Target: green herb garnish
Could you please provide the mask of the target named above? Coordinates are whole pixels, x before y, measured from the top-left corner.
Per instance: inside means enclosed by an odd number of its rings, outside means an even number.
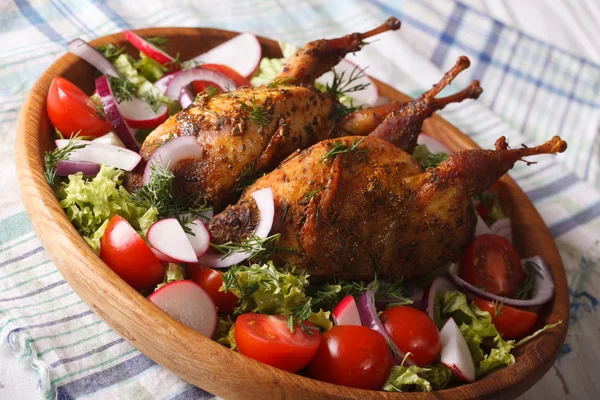
[[[111,63],[115,61],[118,56],[122,54],[125,49],[125,47],[118,46],[111,44],[107,44],[97,48],[98,51],[102,53],[104,57],[108,59]]]
[[[141,99],[145,101],[151,108],[156,114],[161,107],[170,105],[168,101],[165,97],[154,91],[150,90],[145,92],[142,96]]]
[[[352,145],[348,147],[341,142],[338,141],[331,149],[320,161],[325,161],[329,159],[335,158],[337,155],[346,153],[351,152],[362,153],[366,153],[370,151],[367,149],[358,149],[358,146],[364,141],[364,137],[357,141],[353,139]]]
[[[325,92],[336,98],[338,98],[345,94],[363,90],[369,86],[369,83],[363,84],[356,84],[356,81],[364,77],[365,75],[363,71],[356,65],[348,77],[345,76],[345,70],[339,73],[332,69],[334,76],[332,83],[325,86]]]
[[[158,48],[164,51],[166,48],[168,41],[168,39],[162,36],[157,36],[153,37],[146,37],[145,40],[153,45]]]
[[[128,79],[124,79],[108,76],[109,81],[115,100],[119,103],[130,100],[135,93],[137,89],[136,85]]]
[[[265,126],[269,124],[272,120],[264,106],[259,106],[256,101],[256,96],[252,96],[254,97],[250,100],[252,105],[249,105],[244,102],[238,100],[238,102],[245,111],[249,113],[249,118],[261,126]]]
[[[66,146],[60,149],[57,148],[49,152],[45,152],[45,167],[46,169],[44,175],[47,182],[53,187],[55,186],[55,182],[57,166],[59,162],[63,161],[68,160],[69,156],[75,151],[83,148],[87,146],[87,144],[78,143],[80,139],[76,139],[76,135],[70,139]]]
[[[222,259],[226,258],[235,252],[242,252],[251,254],[247,259],[252,262],[264,263],[273,255],[282,252],[293,252],[292,249],[280,247],[279,242],[281,234],[277,233],[265,238],[262,238],[254,234],[252,234],[245,238],[240,243],[236,243],[229,241],[222,244],[210,244],[211,247],[223,254]]]
[[[537,276],[542,276],[540,271],[540,267],[535,263],[531,261],[527,261],[524,266],[526,276],[524,280],[519,287],[517,292],[514,298],[523,300],[532,299],[535,288],[535,281]]]
[[[198,101],[202,98],[205,102],[206,101],[217,95],[219,92],[218,88],[211,86],[209,86],[206,88],[201,92],[197,94],[195,100]]]

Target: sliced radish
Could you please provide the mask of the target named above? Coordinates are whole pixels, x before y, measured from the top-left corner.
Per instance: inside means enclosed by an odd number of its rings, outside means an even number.
[[[120,77],[118,70],[113,66],[111,62],[107,59],[96,49],[80,38],[77,38],[68,43],[68,48],[70,52],[80,57],[92,65],[101,72],[106,75],[112,76],[116,78]]]
[[[193,93],[192,92],[188,86],[184,86],[181,90],[179,97],[179,100],[180,104],[183,109],[187,108],[189,105],[193,103],[194,99]]]
[[[149,57],[163,65],[174,61],[174,58],[169,55],[161,50],[138,35],[131,31],[127,30],[124,31],[125,37],[134,47]]]
[[[215,87],[219,88],[224,92],[228,92],[236,89],[237,85],[229,78],[225,75],[219,72],[199,67],[177,72],[169,82],[164,95],[174,100],[179,100],[182,89],[184,88],[194,81],[198,80],[212,82]]]
[[[451,154],[450,150],[441,142],[437,139],[431,136],[421,132],[417,139],[417,143],[426,146],[430,153],[438,153]]]
[[[167,284],[152,294],[147,298],[154,304],[180,322],[195,330],[206,337],[211,338],[215,331],[217,324],[217,312],[216,307],[210,297],[203,288],[194,282],[187,280],[179,280]]]
[[[69,156],[69,160],[84,161],[115,167],[128,171],[133,170],[141,160],[141,156],[136,152],[116,146],[84,140],[79,140],[78,143],[87,145],[85,147],[74,151]],[[60,149],[66,146],[70,140],[64,139],[55,140],[56,147]]]
[[[505,217],[500,219],[499,219],[492,223],[490,227],[490,233],[503,237],[510,241],[512,244],[512,233],[511,222],[509,218]]]
[[[134,135],[125,122],[119,110],[117,102],[113,94],[108,77],[105,74],[96,79],[95,84],[103,107],[116,135],[120,138],[127,148],[136,152],[140,149]]]
[[[346,59],[342,59],[340,63],[333,68],[333,70],[326,73],[317,79],[317,82],[325,85],[332,84],[335,75],[341,76],[343,74],[344,79],[348,79],[351,75],[356,76],[360,74],[359,78],[352,82],[352,86],[359,85],[367,85],[365,89],[354,92],[348,94],[348,96],[362,104],[373,105],[377,103],[379,96],[377,87],[373,81],[366,74],[364,70]]]
[[[356,302],[353,296],[349,295],[343,298],[333,310],[332,313],[333,320],[335,325],[355,325],[360,326],[362,325]]]
[[[112,145],[123,148],[127,148],[126,147],[116,134],[114,132],[110,132],[106,134],[93,140],[93,142],[98,143],[100,143]]]
[[[230,40],[192,59],[200,63],[221,64],[226,65],[232,68],[247,79],[255,72],[259,65],[262,55],[262,51],[261,46],[256,36],[250,33],[243,33]]]
[[[458,290],[458,289],[448,278],[441,276],[437,276],[432,282],[427,289],[423,292],[422,308],[429,316],[433,320],[435,321],[434,314],[435,316],[435,307],[436,303],[435,301],[436,297],[441,296],[448,292]]]
[[[272,189],[268,188],[264,188],[251,194],[255,201],[259,212],[259,221],[253,234],[263,239],[267,237],[272,227],[274,216],[274,202]],[[209,252],[198,258],[198,263],[210,268],[225,268],[243,261],[250,257],[253,253],[236,251],[226,257],[219,253],[213,252]]]
[[[475,365],[468,346],[459,328],[454,320],[451,317],[444,325],[440,332],[441,352],[441,361],[447,368],[451,369],[456,376],[460,379],[467,382],[474,382],[476,377],[475,370]]]
[[[171,81],[177,74],[177,72],[166,74],[165,75],[154,83],[154,86],[163,94],[165,93],[168,85]]]
[[[169,140],[160,146],[151,155],[145,168],[142,181],[145,186],[148,183],[150,179],[152,171],[152,166],[156,163],[160,163],[166,167],[171,168],[179,162],[185,159],[200,159],[202,155],[202,149],[194,136],[182,136]]]
[[[480,213],[476,213],[477,221],[475,229],[475,237],[477,237],[484,234],[492,234],[492,231],[485,221],[483,220],[479,214]]]
[[[207,228],[201,219],[196,219],[187,225],[186,225],[190,230],[192,234],[186,233],[188,239],[194,250],[197,257],[204,255],[208,251],[210,242],[210,236],[209,232]]]
[[[167,256],[154,248],[150,247],[151,250],[154,254],[161,262],[170,263],[178,263],[178,260],[175,259]]]
[[[147,239],[149,244],[154,248],[167,257],[177,260],[177,262],[198,262],[193,246],[189,241],[185,232],[176,218],[169,218],[160,220],[151,225],[147,233]]]
[[[85,176],[91,177],[97,175],[101,168],[100,164],[84,161],[64,160],[57,163],[56,170],[56,176],[67,176],[81,172]]]
[[[136,97],[133,97],[129,100],[123,101],[117,105],[119,111],[128,126],[137,129],[150,129],[155,128],[165,121],[168,116],[168,109],[166,105],[161,105],[155,112],[150,105],[145,101]]]

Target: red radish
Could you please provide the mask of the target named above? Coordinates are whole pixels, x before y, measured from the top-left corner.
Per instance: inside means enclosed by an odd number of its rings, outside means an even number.
[[[356,302],[353,296],[349,295],[343,298],[333,310],[332,313],[333,320],[335,325],[351,325],[362,326],[362,325]]]
[[[189,241],[185,232],[176,218],[169,218],[160,220],[151,225],[147,233],[147,239],[149,244],[154,248],[167,257],[177,260],[177,262],[191,262],[195,263],[198,261],[194,249]]]
[[[485,234],[492,234],[492,232],[490,228],[487,224],[481,217],[478,213],[476,213],[477,221],[475,229],[475,237]]]
[[[435,300],[437,296],[442,296],[449,291],[453,291],[458,290],[456,286],[448,279],[442,276],[437,276],[432,282],[427,289],[423,292],[422,308],[429,316],[433,320],[435,321],[434,314],[435,316]]]
[[[474,382],[476,377],[475,370],[475,365],[468,346],[459,328],[451,317],[444,325],[440,332],[441,352],[441,361],[447,368],[451,369],[456,376],[460,379],[467,382]]]
[[[230,40],[192,59],[198,62],[214,64],[223,64],[232,68],[244,77],[248,78],[255,72],[259,65],[262,55],[262,50],[259,42],[255,35],[248,33],[243,33]]]
[[[214,86],[222,90],[222,92],[228,92],[236,89],[237,85],[229,78],[225,75],[219,72],[198,67],[187,70],[177,72],[167,85],[165,96],[166,96],[174,100],[179,100],[181,90],[194,81],[198,80],[212,82]]]
[[[152,294],[147,298],[154,304],[180,322],[195,330],[206,337],[211,338],[217,326],[217,313],[215,305],[204,289],[193,281],[187,280],[179,280],[167,284]]]
[[[69,156],[69,160],[83,161],[100,164],[103,164],[129,171],[133,170],[141,160],[141,156],[137,153],[133,151],[112,145],[83,140],[78,140],[76,144],[85,144],[86,146],[80,149],[73,151]],[[56,147],[60,149],[66,146],[71,141],[66,139],[55,140]]]
[[[154,254],[161,262],[170,263],[178,263],[178,260],[175,259],[167,256],[154,248],[150,247],[150,249]]]
[[[191,104],[193,103],[194,99],[194,97],[191,90],[190,90],[189,86],[184,86],[181,90],[179,97],[179,101],[182,108],[186,108]]]
[[[272,189],[268,188],[264,188],[251,194],[255,201],[259,212],[259,220],[254,232],[255,235],[263,239],[267,237],[272,227],[274,216],[274,202]],[[253,253],[236,251],[226,257],[222,253],[209,252],[198,258],[198,263],[210,268],[225,268],[245,260],[250,257]]]
[[[111,62],[107,59],[96,49],[80,38],[77,38],[68,43],[68,48],[70,52],[80,57],[95,67],[104,74],[112,76],[116,78],[120,77],[118,70],[113,66]]]
[[[356,76],[360,75],[360,77],[353,82],[351,86],[362,85],[367,85],[365,89],[356,91],[348,94],[349,97],[356,100],[361,104],[374,105],[378,100],[379,96],[376,84],[366,75],[364,70],[346,59],[342,59],[342,61],[332,69],[339,76],[343,75],[347,80],[350,76]],[[318,82],[325,85],[331,85],[334,79],[334,72],[331,71],[326,73],[316,80]]]
[[[142,181],[145,186],[148,183],[150,179],[152,171],[152,167],[155,163],[159,163],[168,168],[171,168],[183,159],[200,159],[202,155],[202,149],[194,136],[182,136],[168,140],[154,151],[148,161],[145,168]]]
[[[433,137],[423,133],[421,133],[417,139],[417,143],[422,145],[426,145],[429,152],[434,153],[440,153],[451,154],[450,150],[442,143],[437,139]]]
[[[174,62],[174,58],[167,54],[132,31],[127,30],[124,31],[125,37],[134,47],[149,57],[163,65]]]
[[[199,218],[186,225],[187,228],[189,228],[192,234],[186,233],[188,239],[194,250],[197,257],[204,255],[208,251],[210,242],[210,236],[209,232],[207,228],[200,218]]]
[[[97,175],[101,168],[100,164],[84,161],[64,160],[57,163],[56,170],[56,176],[66,176],[74,174],[81,172],[85,176],[91,177]]]
[[[117,106],[120,113],[129,127],[137,129],[151,129],[157,127],[167,119],[168,115],[168,109],[166,105],[161,105],[156,112],[146,101],[133,96],[130,100],[123,101]]]
[[[128,149],[138,152],[140,148],[134,135],[125,122],[118,108],[118,104],[114,96],[107,75],[102,75],[96,79],[95,83],[101,103],[114,131]]]

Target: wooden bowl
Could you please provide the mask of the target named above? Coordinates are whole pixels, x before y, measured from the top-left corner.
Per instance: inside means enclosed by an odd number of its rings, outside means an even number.
[[[402,394],[360,390],[324,383],[277,369],[245,357],[224,347],[181,324],[158,308],[120,279],[89,247],[71,224],[44,178],[43,154],[52,147],[52,128],[46,113],[45,100],[51,80],[56,76],[65,77],[90,94],[93,90],[95,69],[72,54],[66,54],[49,67],[35,84],[24,105],[20,117],[16,142],[17,173],[22,197],[29,216],[47,252],[66,280],[93,310],[130,343],[150,358],[196,386],[227,399],[289,398],[296,399],[350,398],[355,399],[377,398],[446,399],[467,399],[483,397],[509,399],[523,393],[545,374],[556,358],[566,335],[568,318],[568,295],[565,274],[560,257],[549,231],[532,204],[511,178],[506,176],[501,179],[501,200],[512,220],[514,242],[521,256],[542,255],[551,267],[556,285],[556,297],[539,312],[538,326],[562,320],[562,324],[517,350],[516,364],[495,372],[474,383],[431,393]],[[238,33],[212,29],[174,28],[155,28],[136,31],[143,36],[163,36],[168,38],[168,53],[179,53],[184,61],[233,37]],[[476,144],[439,116],[435,116],[426,122],[424,131],[442,141],[453,151],[476,148]],[[127,46],[132,55],[137,53],[126,43],[123,33],[95,39],[92,44],[96,46],[111,43]],[[260,38],[264,56],[279,57],[281,53],[275,41]],[[381,95],[401,101],[409,100],[407,96],[378,81]]]

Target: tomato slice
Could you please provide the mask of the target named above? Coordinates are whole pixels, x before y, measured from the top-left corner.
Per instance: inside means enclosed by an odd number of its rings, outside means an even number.
[[[53,126],[57,129],[64,135],[69,138],[77,133],[81,136],[101,137],[111,130],[111,126],[103,112],[97,111],[93,101],[80,89],[72,83],[65,79],[57,76],[51,82],[47,98],[46,105],[48,115]]]
[[[239,300],[236,295],[229,291],[227,293],[219,290],[223,285],[222,272],[214,269],[202,267],[198,264],[187,264],[187,270],[190,279],[194,281],[202,287],[209,295],[217,307],[219,312],[226,313],[231,313],[239,304]]]
[[[493,324],[505,340],[519,339],[525,336],[533,327],[537,319],[537,315],[532,312],[522,310],[503,304],[499,311],[499,315],[496,316],[496,307],[493,302],[478,298],[473,301],[481,310],[489,312],[492,317]]]
[[[111,218],[101,239],[100,257],[113,271],[134,288],[139,290],[153,287],[162,282],[164,275],[164,269],[159,259],[155,256],[142,238],[125,219],[117,215]]]
[[[250,81],[246,78],[241,75],[236,71],[230,67],[226,65],[218,64],[202,64],[201,67],[214,71],[219,72],[223,74],[233,81],[238,87],[243,86],[250,86]],[[207,81],[194,81],[193,85],[196,95],[212,85],[214,88],[214,83]]]
[[[418,309],[406,306],[397,306],[385,310],[381,313],[380,317],[387,331],[396,345],[402,352],[406,353],[411,352],[410,359],[420,366],[432,364],[439,355],[441,348],[439,333],[435,323],[430,319],[428,315]]]
[[[510,297],[515,294],[521,284],[526,276],[522,268],[520,258],[510,242],[506,239],[497,235],[485,234],[478,237],[471,243],[462,260],[461,277],[466,281],[473,285],[478,286],[495,295]]]
[[[317,328],[312,324],[305,322],[308,332],[296,324],[293,333],[289,329],[287,317],[280,315],[269,315],[249,313],[238,316],[236,321],[234,335],[237,346],[241,354],[272,366],[291,372],[295,372],[305,367],[313,358],[319,346],[321,336]]]
[[[310,365],[310,370],[313,377],[322,381],[357,388],[375,390],[380,390],[390,373],[392,359],[390,350],[383,336],[379,333],[367,327],[350,325],[340,325],[332,328],[324,333],[317,353]]]

